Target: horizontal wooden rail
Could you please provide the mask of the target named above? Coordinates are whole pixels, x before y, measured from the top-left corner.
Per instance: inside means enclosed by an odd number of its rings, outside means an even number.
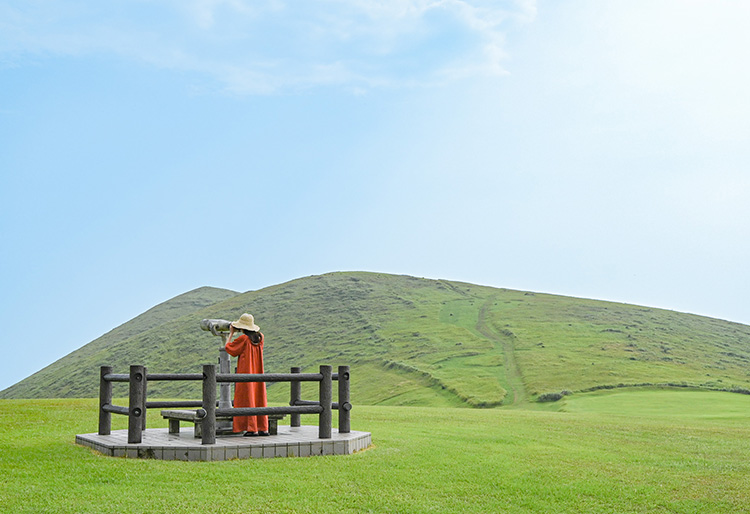
[[[318,382],[322,380],[322,375],[318,373],[296,373],[294,374],[217,374],[217,382],[294,382],[299,381]],[[146,375],[147,381],[200,381],[204,379],[203,374],[192,373],[180,374],[156,373]],[[112,382],[129,382],[129,374],[119,374],[109,373],[102,377],[105,381]],[[333,380],[338,380],[338,372],[331,375]]]
[[[243,373],[241,374],[217,374],[216,379],[217,382],[301,382],[305,381],[310,382],[319,382],[324,378],[320,373],[296,374],[249,374]]]
[[[318,401],[298,400],[295,400],[293,404],[291,405],[297,406],[316,405],[320,405],[320,402]]]
[[[106,412],[119,414],[124,415],[129,415],[129,408],[121,406],[106,404],[101,407],[102,410]]]
[[[116,374],[110,373],[103,376],[102,375],[102,379],[108,382],[128,382],[129,380],[129,375],[127,374]]]
[[[149,408],[169,409],[170,408],[197,408],[202,407],[202,401],[198,400],[185,400],[181,401],[146,401],[146,407]]]
[[[324,409],[320,405],[314,406],[308,406],[269,407],[257,407],[216,409],[216,416],[258,416],[276,414],[318,414]]]
[[[203,374],[199,374],[195,373],[191,374],[168,374],[163,373],[159,374],[147,374],[147,380],[152,381],[194,381],[203,380],[204,378]]]
[[[295,400],[294,405],[297,406],[305,406],[320,405],[320,401]],[[348,402],[343,402],[343,409],[348,411],[352,409],[352,405]],[[339,402],[332,402],[332,410],[339,410],[340,407]]]

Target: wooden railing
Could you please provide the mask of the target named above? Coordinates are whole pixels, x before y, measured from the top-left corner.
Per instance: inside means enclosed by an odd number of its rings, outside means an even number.
[[[146,413],[148,408],[197,408],[196,413],[201,423],[201,444],[214,444],[216,440],[216,417],[251,416],[278,414],[290,414],[290,424],[294,427],[300,426],[300,415],[305,414],[319,414],[319,439],[331,438],[332,428],[332,410],[338,410],[339,416],[338,433],[350,433],[350,387],[349,366],[338,366],[338,373],[332,373],[332,366],[322,365],[318,373],[301,373],[301,368],[293,367],[290,374],[218,374],[216,365],[203,365],[203,374],[149,374],[144,366],[132,365],[129,374],[113,374],[111,366],[101,366],[100,373],[99,435],[111,435],[111,413],[128,416],[128,443],[140,443],[146,424]],[[291,391],[289,406],[276,407],[232,408],[217,408],[217,383],[229,383],[248,382],[289,382]],[[147,386],[149,382],[174,380],[203,381],[202,401],[147,401]],[[112,405],[113,384],[117,382],[127,382],[129,386],[129,407]],[[301,382],[319,382],[319,397],[317,401],[301,400]],[[338,402],[332,402],[332,384],[334,380],[338,381]]]

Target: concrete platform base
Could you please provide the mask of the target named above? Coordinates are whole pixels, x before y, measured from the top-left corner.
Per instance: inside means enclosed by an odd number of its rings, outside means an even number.
[[[318,439],[318,426],[304,426],[298,427],[278,426],[278,435],[263,437],[246,437],[235,435],[218,437],[215,444],[202,446],[200,438],[195,438],[193,428],[185,428],[178,434],[170,434],[167,428],[146,429],[143,433],[142,442],[138,444],[127,444],[127,430],[112,431],[111,435],[86,434],[76,435],[76,443],[93,449],[105,455],[117,457],[191,461],[219,461],[237,459],[283,457],[304,457],[318,455],[344,455],[367,449],[371,444],[371,433],[356,431],[340,435],[334,427],[331,439]]]

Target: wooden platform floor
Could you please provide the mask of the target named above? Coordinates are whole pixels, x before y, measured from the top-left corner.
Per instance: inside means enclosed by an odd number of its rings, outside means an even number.
[[[112,431],[111,435],[103,436],[95,433],[76,435],[76,444],[89,447],[105,455],[117,457],[191,461],[219,461],[237,459],[283,457],[305,457],[319,455],[344,455],[367,449],[371,444],[371,436],[369,432],[354,431],[341,435],[334,427],[331,439],[318,439],[318,426],[293,427],[282,425],[278,428],[278,435],[263,437],[246,437],[239,435],[218,436],[215,444],[203,445],[200,438],[194,437],[194,429],[190,427],[183,427],[179,434],[169,434],[167,428],[146,429],[143,433],[142,442],[138,444],[127,444],[127,430]]]

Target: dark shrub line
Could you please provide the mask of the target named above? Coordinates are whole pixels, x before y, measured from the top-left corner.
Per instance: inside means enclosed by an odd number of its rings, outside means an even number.
[[[701,385],[689,384],[684,382],[678,383],[671,382],[665,383],[649,383],[645,383],[623,384],[625,383],[600,385],[576,391],[580,393],[584,393],[602,390],[607,390],[623,388],[648,387],[671,388],[688,388],[692,389],[734,393],[739,394],[750,395],[750,389],[735,386],[722,388]],[[537,399],[538,402],[551,402],[558,401],[567,395],[574,394],[569,391],[563,391],[559,392],[551,392],[540,394]]]

